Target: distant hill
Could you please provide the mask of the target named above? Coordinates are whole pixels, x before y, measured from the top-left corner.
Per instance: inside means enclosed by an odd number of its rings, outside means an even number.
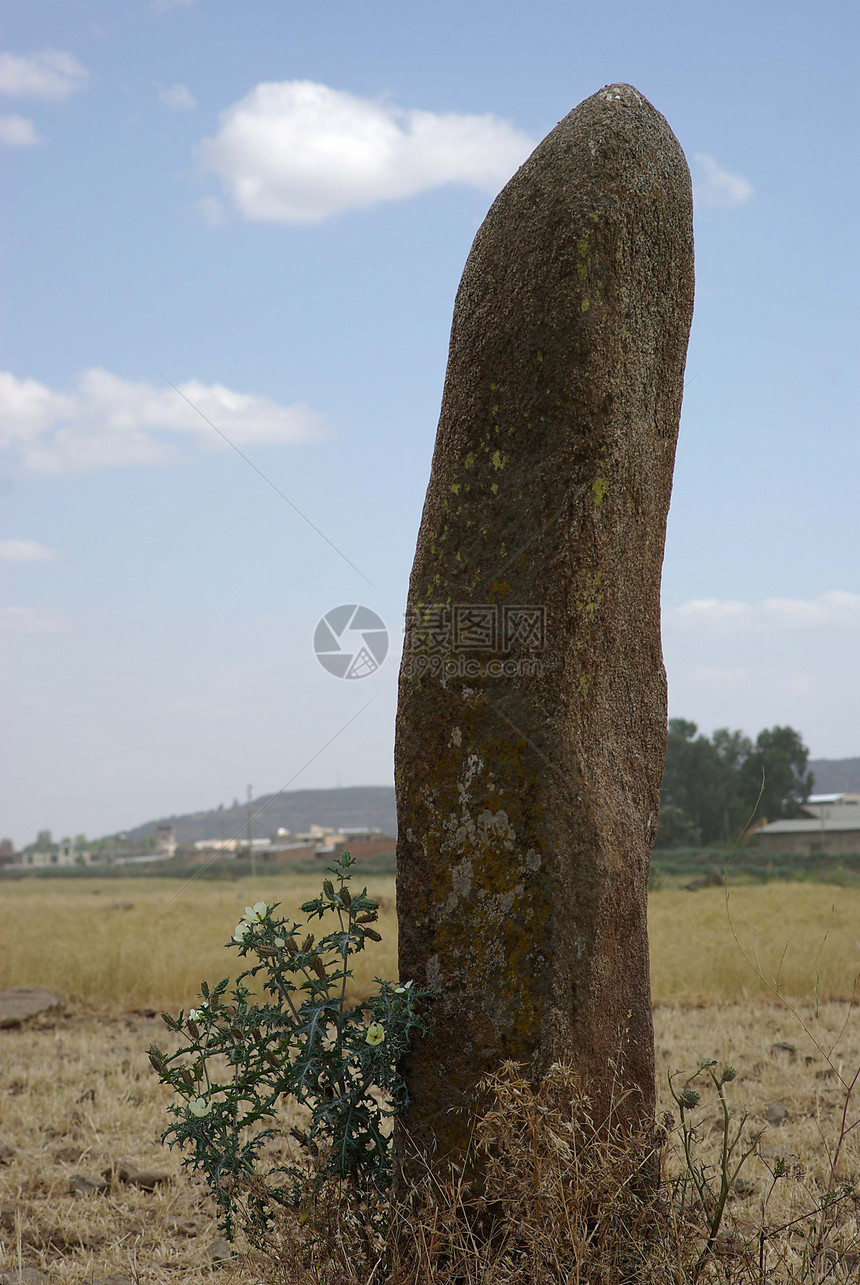
[[[348,787],[339,789],[303,790],[258,797],[253,800],[253,832],[255,837],[272,836],[281,826],[293,833],[307,831],[312,823],[339,828],[340,826],[377,828],[387,835],[397,835],[394,787]],[[155,833],[157,826],[172,825],[179,843],[215,838],[246,837],[247,803],[188,814],[165,817],[150,821],[126,832],[129,841],[137,844]]]
[[[860,757],[835,760],[810,760],[808,766],[814,776],[814,793],[819,794],[846,792],[860,792]]]
[[[254,834],[258,837],[270,836],[282,827],[293,833],[307,831],[311,824],[377,828],[387,835],[397,835],[394,787],[379,786],[294,791],[260,797],[254,800]],[[127,832],[129,841],[137,843],[153,835],[159,825],[172,825],[180,843],[213,838],[246,837],[247,804],[167,817],[150,821]],[[814,773],[814,793],[860,792],[860,758],[833,760],[823,759],[809,761],[809,768]]]

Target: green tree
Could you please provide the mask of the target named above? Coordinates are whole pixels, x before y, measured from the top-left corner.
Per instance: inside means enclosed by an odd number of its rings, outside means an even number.
[[[692,846],[698,843],[730,842],[742,833],[754,815],[773,819],[797,815],[800,804],[808,797],[813,781],[807,767],[808,751],[799,732],[787,726],[760,731],[755,743],[739,730],[717,729],[711,738],[698,733],[697,724],[681,718],[669,721],[666,765],[661,793],[661,813],[657,839],[657,847]]]
[[[739,767],[739,776],[743,795],[750,809],[756,807],[756,817],[771,820],[798,816],[800,805],[808,798],[814,783],[813,775],[808,770],[809,750],[804,744],[800,733],[788,726],[776,726],[759,732],[755,745]]]
[[[661,804],[656,842],[657,848],[674,848],[678,847],[691,848],[698,846],[701,842],[701,831],[681,808],[670,803]]]
[[[666,820],[657,838],[661,846],[678,846],[685,832],[689,837],[698,832],[702,842],[711,842],[722,830],[725,790],[724,765],[716,748],[707,737],[698,734],[697,724],[683,719],[673,719],[669,721],[666,765],[661,793],[661,806]],[[667,825],[671,819],[671,829],[667,834]]]
[[[721,815],[719,826],[713,837],[729,843],[742,832],[750,820],[750,812],[740,780],[740,773],[754,747],[751,740],[740,731],[721,728],[713,733],[712,741],[721,765],[721,786],[719,800]]]

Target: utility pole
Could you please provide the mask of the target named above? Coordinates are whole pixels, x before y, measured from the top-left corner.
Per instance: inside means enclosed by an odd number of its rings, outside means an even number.
[[[252,793],[252,786],[250,783],[247,788],[247,796],[248,818],[247,826],[249,850],[251,866],[251,875],[253,880],[256,880],[256,865],[255,854],[253,844],[253,834]]]

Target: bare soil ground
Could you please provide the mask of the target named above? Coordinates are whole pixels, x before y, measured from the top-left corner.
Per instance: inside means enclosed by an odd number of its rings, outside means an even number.
[[[218,1280],[226,1285],[258,1279],[243,1272],[241,1259],[230,1256],[222,1241],[205,1190],[182,1169],[180,1156],[160,1146],[160,1135],[169,1120],[164,1109],[168,1096],[149,1065],[145,1050],[154,1039],[164,1039],[162,1021],[137,1015],[117,1019],[69,1009],[34,1019],[23,1028],[0,1030],[0,1273],[22,1265],[42,1270],[48,1279],[70,1285],[124,1280],[135,1284],[168,1282],[185,1285]],[[122,1179],[123,1168],[148,1172],[150,1189]]]
[[[241,1250],[227,1251],[204,1187],[182,1169],[180,1156],[160,1146],[168,1096],[148,1064],[146,1047],[165,1038],[161,1019],[134,1014],[112,1019],[77,1007],[37,1017],[22,1028],[0,1031],[0,1273],[26,1265],[65,1285],[98,1285],[115,1279],[142,1285],[253,1284],[261,1279]],[[738,1078],[728,1086],[732,1103],[749,1111],[748,1133],[766,1128],[757,1153],[748,1163],[732,1203],[734,1212],[755,1222],[771,1185],[775,1158],[783,1156],[791,1170],[771,1196],[767,1214],[772,1221],[811,1207],[827,1183],[845,1095],[838,1079],[860,1066],[860,1033],[848,1003],[802,1004],[797,1009],[810,1034],[781,1005],[747,1001],[697,1007],[657,1007],[655,1021],[661,1110],[672,1109],[665,1082],[668,1070],[694,1069],[702,1055],[736,1066]],[[716,1158],[718,1113],[705,1093],[696,1126],[703,1154]],[[854,1132],[847,1137],[838,1166],[840,1178],[860,1173],[860,1140]],[[851,1264],[859,1236],[854,1205],[843,1211],[841,1242]],[[123,1169],[151,1171],[151,1190],[123,1179]],[[825,1057],[836,1040],[835,1071]],[[859,1111],[849,1110],[849,1124]]]

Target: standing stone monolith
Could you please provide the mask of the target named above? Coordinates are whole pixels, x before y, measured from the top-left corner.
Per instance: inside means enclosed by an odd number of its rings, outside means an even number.
[[[455,1159],[463,1150],[475,1083],[507,1058],[522,1062],[535,1079],[560,1058],[572,1063],[589,1087],[598,1123],[615,1103],[620,1121],[636,1124],[654,1113],[654,1065],[645,898],[666,744],[666,688],[660,637],[660,578],[693,298],[692,198],[686,158],[665,119],[632,86],[616,83],[579,104],[541,143],[496,199],[474,241],[457,295],[441,415],[411,581],[397,720],[399,974],[433,990],[430,1032],[412,1050],[405,1064],[412,1104],[404,1126],[418,1148]]]

